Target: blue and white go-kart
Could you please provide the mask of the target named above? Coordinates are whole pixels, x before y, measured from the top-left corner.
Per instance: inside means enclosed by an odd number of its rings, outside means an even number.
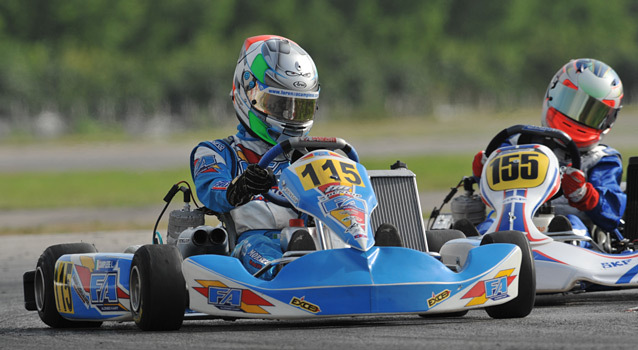
[[[423,252],[401,247],[375,247],[374,229],[370,226],[370,213],[378,204],[365,168],[359,163],[356,150],[342,139],[305,137],[287,140],[274,147],[262,157],[259,165],[265,167],[279,154],[297,149],[308,152],[282,172],[279,179],[279,192],[271,191],[266,197],[273,201],[287,202],[299,212],[313,216],[315,225],[307,228],[318,242],[319,250],[300,254],[292,251],[271,264],[281,264],[282,268],[272,280],[263,280],[247,272],[238,259],[227,255],[211,254],[183,256],[174,244],[151,244],[130,248],[124,253],[98,253],[92,245],[84,243],[66,244],[49,247],[40,257],[35,270],[24,273],[26,309],[37,310],[42,321],[52,327],[97,327],[101,322],[133,320],[142,330],[180,329],[184,319],[205,317],[224,318],[291,319],[367,315],[413,314],[425,316],[431,314],[462,315],[469,309],[484,308],[492,318],[524,317],[530,313],[534,305],[535,273],[529,245],[523,234],[496,234],[486,236],[482,243],[467,252],[465,263],[454,272],[440,261],[438,254]],[[267,265],[257,275],[273,265]]]
[[[498,231],[523,232],[529,240],[535,261],[537,293],[557,293],[575,291],[591,291],[638,287],[638,254],[635,250],[635,242],[622,237],[620,232],[613,233],[615,241],[620,249],[613,250],[609,245],[609,234],[593,239],[570,231],[548,232],[547,223],[554,214],[538,214],[542,205],[551,207],[551,199],[560,194],[561,168],[554,152],[544,144],[562,148],[570,157],[573,168],[580,168],[581,160],[578,149],[569,136],[560,130],[526,125],[516,125],[503,130],[492,139],[485,151],[487,158],[480,181],[480,196],[494,211],[494,221],[487,233]],[[480,244],[481,236],[470,235],[466,238],[449,240],[439,250],[443,262],[449,265],[463,263],[468,252]],[[504,141],[515,135],[529,139],[528,143],[515,146],[504,146]],[[581,247],[580,241],[588,243]]]

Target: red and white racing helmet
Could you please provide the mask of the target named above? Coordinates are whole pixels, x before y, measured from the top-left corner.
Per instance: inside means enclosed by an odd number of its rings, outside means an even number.
[[[623,97],[623,88],[621,80],[615,71],[603,62],[593,59],[584,58],[572,60],[559,69],[551,81],[547,90],[543,104],[542,119],[543,126],[559,129],[569,134],[581,151],[587,151],[599,143],[602,135],[606,134],[612,126],[621,107],[621,101]]]

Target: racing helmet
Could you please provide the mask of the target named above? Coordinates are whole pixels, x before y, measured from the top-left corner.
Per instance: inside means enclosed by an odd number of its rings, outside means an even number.
[[[577,146],[582,151],[588,151],[598,144],[602,136],[610,130],[616,119],[624,93],[622,83],[616,72],[606,64],[595,59],[583,58],[572,60],[559,69],[551,81],[545,95],[542,113],[542,122],[543,126],[559,129],[569,134]]]
[[[284,37],[273,35],[263,35],[247,38],[243,44],[235,70],[231,95],[237,118],[252,135],[274,145],[290,137],[307,135],[312,127],[320,89],[317,69],[312,59],[298,44]]]

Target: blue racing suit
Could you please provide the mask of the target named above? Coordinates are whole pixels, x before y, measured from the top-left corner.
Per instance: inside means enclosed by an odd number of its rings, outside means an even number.
[[[258,163],[261,158],[272,146],[257,138],[252,137],[241,124],[237,127],[238,133],[225,139],[203,142],[194,148],[191,154],[191,172],[199,199],[207,208],[218,213],[230,213],[238,235],[237,244],[231,255],[238,258],[249,272],[254,274],[268,262],[282,257],[279,239],[279,231],[288,225],[290,219],[298,218],[298,214],[294,210],[279,206],[265,200],[261,195],[255,196],[246,204],[236,207],[229,204],[226,195],[226,190],[231,181],[245,170],[249,164]],[[276,176],[290,164],[285,155],[279,155],[270,165]],[[271,270],[260,276],[265,279],[271,279],[273,271]]]
[[[607,232],[612,232],[617,229],[625,211],[627,197],[620,187],[623,171],[621,156],[619,152],[613,148],[605,145],[598,145],[591,150],[581,155],[581,170],[585,173],[587,181],[592,184],[599,194],[598,204],[591,210],[582,212],[570,205],[565,197],[561,197],[553,201],[556,214],[567,215],[576,230],[579,224],[575,217],[579,218],[588,228],[592,223]]]
[[[596,206],[591,210],[583,212],[569,205],[568,200],[563,196],[552,201],[557,215],[565,215],[570,221],[576,234],[589,235],[589,228],[594,224],[607,232],[612,232],[617,229],[624,213],[627,199],[625,194],[620,187],[623,171],[621,156],[619,152],[611,147],[602,144],[581,155],[581,169],[585,174],[586,178],[599,193],[599,200]],[[554,150],[561,165],[569,164],[570,160],[559,150]],[[493,219],[489,219],[477,226],[479,232],[484,233],[490,226]],[[510,143],[515,144],[516,139],[511,139]]]

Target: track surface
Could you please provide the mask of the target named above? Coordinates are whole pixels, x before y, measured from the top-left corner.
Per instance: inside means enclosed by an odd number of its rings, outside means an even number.
[[[638,290],[632,290],[547,296],[540,296],[531,315],[523,319],[493,320],[483,310],[474,310],[459,318],[421,318],[416,316],[366,317],[296,321],[246,320],[231,322],[218,320],[186,321],[181,330],[174,332],[140,332],[133,323],[109,323],[93,330],[51,330],[39,320],[36,312],[29,312],[24,309],[21,282],[23,272],[34,267],[40,253],[51,244],[83,241],[94,243],[99,251],[122,251],[127,245],[148,242],[150,235],[146,232],[101,232],[103,233],[24,236],[3,236],[0,251],[0,349],[75,348],[142,349],[153,348],[179,349],[183,348],[202,349],[220,348],[229,349],[386,349],[390,348],[407,349],[431,348],[436,349],[511,349],[570,349],[635,349],[638,330],[638,312],[631,310],[638,307]]]
[[[187,321],[179,332],[147,333],[139,331],[133,323],[112,323],[93,330],[53,330],[43,324],[35,312],[27,312],[23,307],[22,272],[34,268],[40,254],[47,246],[60,243],[85,241],[95,244],[99,251],[120,252],[128,245],[150,242],[149,232],[99,232],[85,234],[1,236],[0,253],[0,349],[94,349],[179,349],[183,348],[202,349],[220,348],[229,349],[386,349],[390,348],[475,349],[636,349],[638,338],[638,290],[543,296],[538,297],[536,307],[528,318],[508,320],[492,320],[483,310],[475,310],[460,318],[421,318],[417,316],[366,317],[296,321],[243,320],[232,322],[217,320]],[[183,165],[193,144],[168,145],[154,144],[142,146],[94,145],[90,147],[0,147],[0,172],[98,169],[150,169]],[[484,135],[450,139],[440,137],[395,139],[351,140],[363,154],[409,154],[477,150],[492,136],[491,132]],[[13,227],[85,220],[101,216],[122,217],[128,222],[134,219],[145,223],[154,222],[160,208],[141,208],[134,212],[107,209],[89,210],[75,208],[71,210],[0,212],[0,225]],[[606,141],[617,147],[635,144],[636,116],[623,115],[622,125],[633,127],[617,127]],[[444,197],[446,191],[421,198],[423,207],[427,211]]]

